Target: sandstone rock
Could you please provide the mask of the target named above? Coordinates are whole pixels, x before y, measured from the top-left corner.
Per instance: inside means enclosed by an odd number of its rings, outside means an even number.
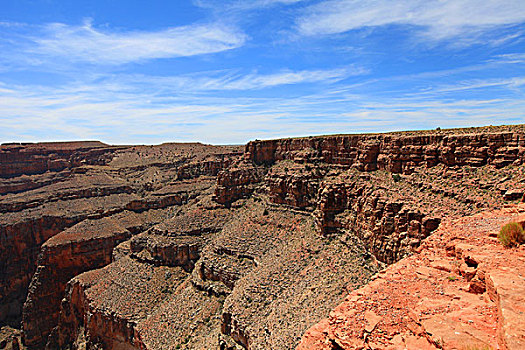
[[[101,164],[105,162],[107,154],[116,151],[118,147],[110,147],[100,142],[95,141],[91,142],[59,142],[28,144],[3,144],[0,148],[0,177],[12,177],[24,174],[39,174],[48,171],[59,171],[69,167],[79,166],[81,162],[84,164]]]
[[[166,214],[161,211],[139,214],[131,212],[124,212],[108,217],[97,220],[86,220],[52,237],[42,245],[36,272],[32,279],[24,306],[22,324],[25,345],[31,348],[39,348],[47,343],[47,338],[51,331],[58,323],[61,300],[67,283],[70,279],[83,272],[102,267],[110,263],[112,259],[113,247],[130,237],[131,233],[159,221]]]
[[[303,337],[297,349],[333,349],[323,344],[337,344],[342,349],[355,349],[354,342],[361,341],[363,332],[369,334],[363,347],[390,348],[403,347],[411,349],[457,349],[468,345],[472,346],[508,349],[521,349],[525,340],[523,316],[523,284],[525,249],[509,251],[489,237],[488,231],[499,227],[510,219],[519,220],[523,215],[516,217],[516,212],[525,213],[525,206],[522,205],[455,220],[448,220],[431,236],[425,242],[420,253],[402,260],[386,269],[381,275],[366,286],[350,294],[345,301],[332,311],[329,318],[312,327]],[[449,266],[462,265],[475,270],[476,279],[471,279],[470,289],[463,287],[471,276],[462,272],[462,276],[455,275]],[[456,251],[454,264],[450,264],[446,246],[454,245]],[[479,296],[486,292],[490,297]],[[425,268],[429,264],[434,268]]]
[[[510,201],[518,200],[519,199],[523,198],[525,192],[523,190],[519,189],[510,189],[512,190],[507,190],[504,195],[504,199]]]
[[[253,184],[257,183],[259,181],[260,177],[259,171],[249,163],[242,163],[233,167],[227,168],[218,174],[216,191],[215,192],[215,200],[219,203],[228,205],[237,200],[245,197],[249,195],[253,192],[254,188]]]
[[[246,146],[246,156],[258,164],[272,164],[278,161],[294,157],[296,151],[302,149],[311,149],[312,153],[321,154],[324,162],[333,164],[354,165],[360,170],[367,171],[382,169],[396,173],[411,172],[413,167],[421,164],[429,166],[434,166],[441,162],[447,166],[462,165],[480,166],[486,164],[493,164],[499,168],[514,162],[523,163],[523,132],[490,132],[486,133],[473,129],[472,133],[458,134],[435,133],[427,132],[420,135],[415,134],[395,135],[387,134],[330,136],[249,142]]]

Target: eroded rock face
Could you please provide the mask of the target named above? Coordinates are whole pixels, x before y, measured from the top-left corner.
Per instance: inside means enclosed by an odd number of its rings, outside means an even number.
[[[258,164],[271,164],[281,160],[291,159],[307,162],[315,162],[320,161],[330,164],[350,165],[362,171],[386,170],[395,173],[410,173],[414,167],[421,165],[431,167],[441,163],[450,166],[479,166],[490,164],[499,167],[505,166],[513,163],[518,165],[523,163],[525,142],[523,131],[510,127],[508,129],[502,128],[496,132],[490,129],[477,128],[434,132],[364,135],[352,135],[330,136],[249,142],[246,147],[246,157]]]
[[[37,348],[45,344],[47,335],[58,320],[58,309],[67,281],[79,273],[106,265],[111,261],[113,247],[120,242],[172,216],[176,208],[191,200],[214,184],[217,172],[239,157],[239,147],[217,147],[198,144],[169,144],[153,147],[112,147],[98,143],[60,143],[1,146],[3,157],[0,166],[2,172],[0,206],[1,217],[0,224],[0,324],[19,326],[24,302],[24,324],[26,345]],[[64,160],[60,166],[51,166],[57,157]],[[31,290],[27,302],[28,288],[32,279]]]
[[[82,342],[107,348],[141,349],[154,348],[175,348],[189,341],[190,337],[203,337],[200,341],[192,340],[193,344],[208,348],[217,342],[217,320],[211,320],[219,311],[222,304],[221,299],[194,288],[190,281],[194,261],[199,259],[202,247],[210,235],[221,228],[230,213],[225,209],[212,204],[208,193],[202,198],[196,198],[196,202],[186,204],[186,208],[170,218],[135,236],[129,242],[129,248],[116,261],[101,269],[82,274],[69,282],[58,325],[49,338],[48,348],[78,348]],[[215,337],[210,337],[215,327]],[[112,329],[110,335],[106,329]]]
[[[219,203],[229,205],[237,200],[251,195],[255,188],[255,184],[260,181],[261,171],[249,162],[239,162],[233,166],[222,171],[218,174],[217,185],[215,192],[215,200]]]
[[[352,242],[325,238],[315,229],[314,220],[310,215],[270,209],[266,215],[263,206],[258,202],[246,204],[248,212],[239,223],[234,220],[224,229],[221,240],[210,245],[211,250],[203,253],[202,263],[211,265],[210,270],[215,272],[216,280],[231,288],[231,293],[226,298],[222,312],[222,331],[224,344],[228,344],[230,340],[246,348],[253,349],[286,348],[295,344],[306,327],[326,311],[349,290],[365,283],[378,268],[379,264],[367,253],[366,248],[356,239]],[[218,268],[227,260],[230,269],[237,273],[234,280],[227,280]],[[222,255],[228,255],[227,259],[221,259]],[[239,230],[243,225],[247,226],[244,230]]]
[[[54,325],[58,323],[59,309],[61,298],[64,292],[66,283],[72,278],[82,272],[109,264],[111,260],[112,247],[120,241],[124,240],[130,236],[130,232],[121,227],[102,222],[96,224],[103,234],[99,237],[89,237],[93,231],[98,230],[92,227],[94,223],[84,221],[55,236],[43,245],[36,272],[29,287],[28,296],[24,305],[23,319],[24,343],[29,347],[42,346]],[[66,243],[61,240],[61,235],[70,234],[76,229],[83,230],[79,233],[86,235],[81,241],[74,239]]]
[[[365,243],[372,254],[382,262],[391,263],[396,261],[409,254],[412,250],[420,245],[421,241],[439,226],[441,218],[435,216],[429,208],[421,208],[418,197],[407,194],[403,197],[394,192],[390,193],[376,189],[370,183],[372,179],[366,177],[364,182],[362,176],[355,179],[349,178],[337,179],[334,183],[325,184],[320,191],[318,206],[314,214],[321,231],[327,234],[342,229],[354,232]],[[394,184],[392,190],[396,189]]]
[[[219,147],[196,144],[167,144],[156,146],[117,147],[97,146],[93,151],[75,150],[80,145],[59,145],[71,150],[63,169],[30,171],[37,174],[0,178],[0,230],[2,242],[0,260],[0,322],[17,325],[23,317],[23,341],[29,348],[214,349],[288,349],[296,347],[305,331],[327,316],[348,294],[366,284],[383,267],[413,254],[445,218],[461,217],[518,201],[525,191],[524,127],[506,127],[366,135],[348,135],[264,141],[255,141],[244,147]],[[488,288],[486,275],[467,264],[460,276],[471,276],[469,290],[480,292],[497,289],[501,281],[495,273]],[[380,313],[373,310],[363,315],[369,334],[381,325]],[[20,146],[19,153],[38,154],[36,146]],[[82,162],[89,152],[103,152]],[[42,157],[56,157],[42,151]]]
[[[58,323],[61,300],[64,294],[67,282],[80,273],[108,265],[112,260],[113,248],[118,244],[130,238],[133,232],[140,231],[165,217],[166,210],[152,210],[138,214],[126,211],[96,220],[85,220],[54,236],[43,244],[38,261],[38,266],[30,284],[27,298],[24,305],[22,324],[25,345],[32,348],[41,347],[45,344],[51,331]]]

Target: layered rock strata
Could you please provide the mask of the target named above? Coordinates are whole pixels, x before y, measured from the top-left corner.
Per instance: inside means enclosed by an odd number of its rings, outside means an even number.
[[[81,199],[69,201],[72,208],[69,212],[63,211],[63,203],[54,203],[38,209],[29,209],[21,213],[5,213],[1,216],[0,233],[1,244],[0,249],[0,292],[1,298],[0,308],[1,322],[7,322],[19,319],[30,281],[36,267],[37,258],[41,244],[63,230],[85,219],[106,216],[120,211],[134,196],[126,194],[122,195],[117,194],[90,200]]]
[[[140,232],[165,217],[166,210],[152,210],[139,214],[127,211],[97,220],[85,220],[47,240],[42,246],[35,273],[32,279],[24,306],[22,325],[24,332],[24,344],[29,347],[42,347],[45,343],[50,332],[58,323],[61,300],[64,294],[67,282],[80,273],[108,265],[112,260],[113,248],[118,244],[130,238],[133,233]]]
[[[451,166],[481,166],[489,164],[500,167],[512,164],[518,165],[523,163],[525,142],[524,131],[521,127],[455,129],[432,132],[425,131],[402,133],[359,135],[343,135],[249,142],[246,146],[246,157],[258,164],[272,164],[277,161],[289,159],[307,162],[322,162],[330,164],[350,165],[362,171],[386,170],[395,173],[410,173],[415,166],[422,165],[430,167],[440,164]]]
[[[126,248],[118,248],[122,253],[114,262],[102,269],[90,271],[77,277],[69,282],[58,325],[54,332],[49,338],[48,348],[78,347],[79,339],[108,348],[118,347],[131,349],[156,348],[154,344],[163,344],[159,348],[173,348],[184,343],[186,338],[202,329],[202,335],[209,335],[211,322],[210,318],[217,313],[222,301],[194,288],[190,282],[191,271],[194,267],[194,262],[199,259],[202,247],[210,235],[220,230],[229,216],[230,212],[213,204],[210,200],[210,195],[203,192],[204,197],[198,197],[181,211],[170,218],[141,233],[134,236],[127,242]],[[112,329],[113,334],[107,335],[106,327]],[[175,314],[168,310],[178,310]],[[201,321],[208,318],[207,324]]]
[[[29,285],[32,278],[31,292],[24,309],[25,342],[33,348],[45,345],[47,335],[58,319],[58,308],[67,281],[81,272],[103,266],[110,262],[114,245],[173,215],[175,208],[190,200],[213,184],[218,171],[238,157],[240,147],[217,147],[198,144],[167,144],[159,146],[118,147],[89,143],[57,143],[2,146],[0,151],[4,156],[0,167],[5,178],[0,180],[0,188],[4,189],[0,201],[1,220],[0,225],[0,326],[8,323],[16,326],[20,320]],[[57,158],[64,159],[61,166],[50,166]],[[50,237],[55,239],[43,245]],[[89,229],[90,224],[97,229]]]
[[[259,169],[249,162],[239,162],[222,171],[218,174],[217,185],[215,192],[215,201],[219,203],[227,206],[239,199],[247,197],[252,194],[255,189],[257,183],[261,181],[261,176],[264,170]]]
[[[81,142],[57,142],[29,144],[3,144],[0,149],[0,177],[14,177],[22,175],[31,175],[44,173],[48,171],[58,171],[86,164],[103,164],[111,153],[117,150],[119,147],[112,147],[97,141],[83,141]]]
[[[23,340],[30,348],[217,349],[288,349],[297,347],[304,332],[322,319],[352,291],[368,283],[377,270],[413,254],[445,218],[463,217],[491,208],[500,208],[522,197],[525,191],[524,126],[363,135],[347,135],[251,142],[245,148],[244,157],[239,146],[216,147],[193,143],[112,148],[94,161],[81,162],[84,150],[69,158],[75,160],[61,170],[0,178],[2,240],[0,319],[16,326],[23,314]],[[370,321],[378,318],[367,313]]]

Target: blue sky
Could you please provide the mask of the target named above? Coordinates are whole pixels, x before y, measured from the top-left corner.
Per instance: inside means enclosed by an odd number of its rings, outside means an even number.
[[[525,123],[525,2],[521,0],[366,0],[243,0],[146,1],[126,0],[59,1],[55,0],[2,0],[0,8],[0,142],[98,139],[110,143],[158,143],[170,141],[197,141],[216,144],[243,143],[248,140],[309,135]]]

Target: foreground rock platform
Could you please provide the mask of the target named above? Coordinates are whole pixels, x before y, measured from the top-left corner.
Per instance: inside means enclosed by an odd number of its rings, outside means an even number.
[[[350,293],[343,302],[330,313],[330,317],[318,323],[304,335],[297,349],[517,349],[525,349],[525,246],[508,249],[503,247],[495,238],[501,226],[511,221],[525,222],[525,203],[491,212],[485,212],[465,218],[446,220],[435,233],[424,241],[417,253],[390,266],[376,275],[369,284]]]

